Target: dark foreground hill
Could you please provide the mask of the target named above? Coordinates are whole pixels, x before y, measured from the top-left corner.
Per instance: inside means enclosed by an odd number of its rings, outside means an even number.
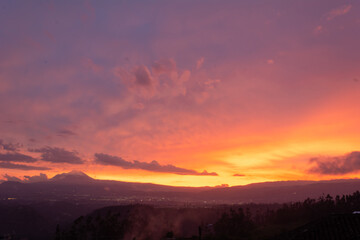
[[[118,239],[131,240],[150,240],[167,239],[166,236],[171,236],[175,239],[234,240],[265,240],[269,239],[276,240],[327,240],[336,239],[343,240],[360,239],[360,214],[352,214],[355,210],[360,209],[360,192],[356,192],[351,195],[333,197],[329,195],[315,199],[307,199],[302,202],[297,202],[275,207],[268,204],[263,205],[255,204],[188,208],[158,208],[140,205],[108,207],[96,210],[90,214],[82,216],[75,220],[71,226],[63,230],[58,230],[57,239],[105,239],[114,240]]]
[[[56,236],[58,240],[75,239],[106,239],[113,240],[117,239],[130,240],[136,239],[143,240],[157,240],[164,239],[168,236],[177,237],[176,239],[185,238],[193,238],[198,239],[199,227],[211,225],[219,219],[222,209],[218,208],[155,208],[151,206],[139,205],[133,205],[129,206],[116,206],[99,209],[85,216],[82,216],[75,220],[71,226],[66,229],[58,229]],[[204,234],[210,231],[204,227]]]

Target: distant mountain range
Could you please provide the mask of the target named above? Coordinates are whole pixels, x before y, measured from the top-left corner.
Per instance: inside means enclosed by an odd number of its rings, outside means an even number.
[[[72,171],[72,172],[59,174],[46,181],[31,183],[23,183],[7,181],[0,184],[0,199],[39,200],[70,200],[111,201],[127,203],[141,201],[152,202],[155,204],[160,204],[164,202],[176,202],[221,203],[280,203],[292,201],[300,201],[309,197],[314,198],[329,194],[333,196],[345,194],[350,194],[360,189],[360,179],[320,181],[292,181],[272,182],[256,183],[242,186],[224,187],[178,187],[145,183],[137,183],[94,179],[82,172]]]

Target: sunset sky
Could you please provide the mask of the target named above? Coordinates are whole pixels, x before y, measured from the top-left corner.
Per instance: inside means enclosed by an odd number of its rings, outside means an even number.
[[[360,172],[360,1],[317,0],[313,1],[179,1],[20,1],[2,0],[0,4],[0,179],[5,180],[15,177],[26,180],[41,173],[50,178],[57,174],[74,170],[82,171],[94,178],[184,186],[242,185],[255,182],[289,180],[314,180],[358,177]]]

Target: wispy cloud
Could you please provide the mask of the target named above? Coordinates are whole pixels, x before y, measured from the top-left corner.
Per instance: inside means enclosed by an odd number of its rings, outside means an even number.
[[[210,172],[210,173],[205,170],[202,172],[198,172],[194,170],[177,167],[171,164],[165,165],[160,165],[157,161],[153,161],[149,163],[147,162],[136,161],[131,162],[123,159],[123,158],[106,154],[100,153],[95,153],[95,162],[99,164],[106,165],[118,166],[127,169],[140,169],[155,172],[172,173],[180,175],[203,175],[218,176],[218,174],[214,172]]]
[[[199,59],[196,64],[196,69],[200,69],[202,66],[204,62],[204,57],[203,57]]]
[[[327,20],[331,20],[339,16],[345,15],[346,14],[351,10],[352,6],[351,4],[347,4],[349,5],[344,5],[335,9],[331,10],[330,12],[326,14],[326,18]]]

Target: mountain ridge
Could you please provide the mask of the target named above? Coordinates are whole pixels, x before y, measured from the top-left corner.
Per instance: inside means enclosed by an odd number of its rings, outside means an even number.
[[[280,181],[257,183],[227,187],[184,187],[172,186],[149,183],[125,182],[113,180],[105,180],[95,179],[80,171],[74,171],[66,173],[61,173],[45,181],[30,183],[23,183],[7,181],[0,184],[0,198],[36,199],[40,198],[49,199],[76,199],[80,198],[85,199],[132,199],[135,201],[140,201],[144,199],[151,199],[158,201],[164,201],[195,202],[228,203],[277,203],[296,201],[301,201],[307,198],[317,198],[327,194],[335,195],[350,194],[360,189],[360,179],[346,179],[314,181]]]

